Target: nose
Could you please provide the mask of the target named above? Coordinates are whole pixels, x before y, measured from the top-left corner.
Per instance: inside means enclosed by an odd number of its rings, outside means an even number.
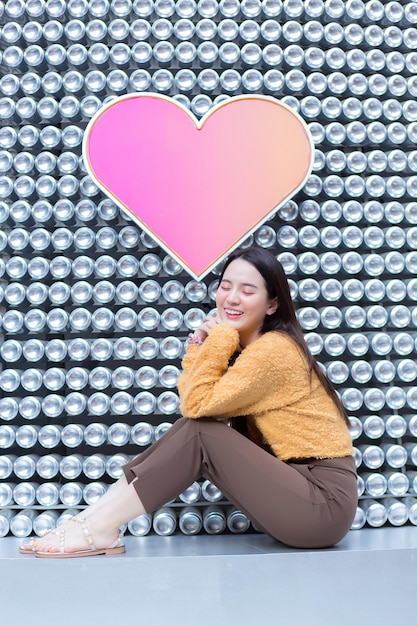
[[[227,301],[231,303],[235,303],[240,301],[240,296],[239,292],[236,288],[232,288],[228,293],[228,296]]]

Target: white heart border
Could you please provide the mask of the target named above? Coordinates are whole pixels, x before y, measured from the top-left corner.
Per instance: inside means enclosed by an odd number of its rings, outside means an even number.
[[[234,250],[238,247],[263,224],[269,219],[293,196],[304,186],[313,169],[315,146],[309,130],[303,118],[289,106],[277,99],[270,96],[258,95],[247,95],[233,96],[213,106],[199,121],[187,107],[168,96],[151,92],[134,92],[116,98],[99,109],[90,120],[84,132],[82,147],[82,155],[87,172],[97,186],[108,197],[125,212],[129,214],[132,220],[146,233],[193,278],[197,281],[201,281],[206,276]],[[299,120],[304,129],[310,145],[310,162],[305,175],[300,184],[285,197],[266,215],[249,230],[236,242],[225,251],[198,275],[179,257],[150,229],[139,219],[137,215],[119,200],[114,195],[110,190],[98,180],[90,163],[88,152],[88,144],[90,133],[97,120],[108,109],[123,100],[143,97],[150,97],[164,100],[173,104],[186,113],[197,129],[201,129],[209,117],[221,108],[237,100],[262,100],[270,102],[286,109]]]

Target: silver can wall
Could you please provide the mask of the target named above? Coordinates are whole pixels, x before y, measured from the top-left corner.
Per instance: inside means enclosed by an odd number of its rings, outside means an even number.
[[[186,337],[213,307],[217,271],[196,282],[93,183],[82,160],[82,140],[87,123],[102,106],[127,93],[154,92],[174,98],[199,118],[220,102],[240,94],[264,94],[278,99],[300,114],[309,127],[315,148],[313,171],[303,188],[247,240],[274,251],[286,270],[308,345],[337,389],[350,418],[358,473],[359,508],[352,527],[417,524],[417,370],[415,359],[417,336],[417,3],[350,0],[154,0],[9,0],[0,3],[0,392],[0,536],[40,534],[99,497],[120,474],[123,463],[158,439],[180,415],[176,387]],[[255,532],[242,512],[234,510],[216,487],[203,479],[153,515],[131,521],[127,530],[133,534]]]

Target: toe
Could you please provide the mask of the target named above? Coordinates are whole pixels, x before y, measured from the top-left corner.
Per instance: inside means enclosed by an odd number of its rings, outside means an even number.
[[[21,544],[20,549],[23,551],[30,552],[34,550],[37,543],[38,542],[34,539],[33,539],[26,541]]]

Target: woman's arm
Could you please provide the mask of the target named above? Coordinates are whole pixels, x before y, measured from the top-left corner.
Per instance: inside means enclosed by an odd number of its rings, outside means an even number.
[[[237,359],[233,366],[228,367],[229,360],[239,345],[239,336],[235,329],[225,324],[219,324],[210,330],[209,336],[201,346],[190,346],[183,360],[183,372],[178,381],[183,416],[192,418],[207,417],[225,418],[249,414],[252,406],[264,400],[269,401],[272,392],[276,394],[281,384],[285,384],[286,375],[282,367],[285,361],[285,354],[280,354],[279,346],[283,343],[284,351],[290,349],[290,342],[276,334],[275,340],[270,336],[264,336],[246,348]],[[280,405],[276,396],[277,404],[276,409]]]

